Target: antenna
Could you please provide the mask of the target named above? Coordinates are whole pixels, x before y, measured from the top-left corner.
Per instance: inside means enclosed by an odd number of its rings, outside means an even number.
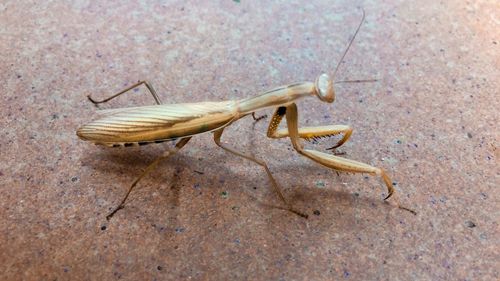
[[[335,81],[334,84],[345,83],[359,83],[372,82],[376,82],[379,80],[377,79],[361,79],[357,80],[349,80]]]
[[[333,80],[336,74],[336,73],[344,59],[359,31],[365,19],[365,12],[363,8],[361,8],[362,12],[362,18],[354,34],[340,60],[337,65],[333,74],[332,78]],[[364,80],[363,82],[365,82]],[[366,82],[368,82],[367,80]]]

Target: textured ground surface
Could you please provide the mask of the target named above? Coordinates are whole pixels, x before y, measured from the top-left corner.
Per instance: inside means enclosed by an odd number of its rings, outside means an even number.
[[[298,280],[498,280],[500,264],[499,149],[500,6],[493,1],[351,1],[278,1],[189,1],[129,1],[125,4],[81,0],[70,1],[3,1],[0,5],[0,88],[1,155],[0,168],[0,280],[32,280],[123,279],[128,280],[201,279]],[[378,78],[376,83],[336,85],[337,99],[333,106],[310,99],[299,103],[301,124],[351,124],[355,129],[352,139],[342,149],[347,157],[385,168],[396,183],[402,203],[418,211],[417,217],[381,202],[386,190],[378,178],[335,173],[295,154],[287,140],[265,139],[266,121],[253,126],[251,120],[243,120],[228,129],[223,141],[266,160],[291,202],[311,216],[306,220],[276,207],[281,205],[260,167],[236,158],[213,145],[210,133],[193,139],[179,154],[168,160],[142,181],[126,206],[109,223],[104,219],[108,211],[119,202],[131,181],[169,144],[122,149],[105,149],[76,139],[75,128],[93,118],[96,108],[85,99],[87,94],[103,98],[140,79],[149,79],[165,102],[174,103],[243,98],[282,84],[314,79],[323,71],[333,70],[361,18],[357,5],[365,8],[367,19],[339,71],[336,80]],[[153,100],[142,89],[103,107],[152,104]],[[321,151],[335,140],[326,140],[314,146]]]

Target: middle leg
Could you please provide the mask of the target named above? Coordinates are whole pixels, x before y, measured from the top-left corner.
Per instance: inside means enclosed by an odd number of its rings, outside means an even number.
[[[221,143],[221,137],[223,133],[224,128],[214,131],[214,140],[217,145],[227,151],[238,156],[242,157],[255,163],[263,167],[265,170],[269,178],[274,189],[280,198],[285,204],[287,206],[288,210],[302,217],[307,218],[308,215],[294,209],[290,203],[286,200],[281,189],[272,175],[267,165],[264,161],[256,159],[256,158],[246,155],[226,146]]]

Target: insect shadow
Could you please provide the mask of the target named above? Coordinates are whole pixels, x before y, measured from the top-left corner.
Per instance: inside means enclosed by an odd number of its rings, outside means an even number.
[[[254,208],[264,207],[264,210],[253,210],[265,214],[275,210],[287,210],[287,207],[279,204],[279,199],[273,191],[270,182],[258,165],[252,167],[244,177],[240,174],[228,168],[227,157],[223,151],[219,153],[210,153],[210,158],[201,159],[180,153],[164,161],[152,172],[132,195],[127,205],[134,206],[134,201],[140,201],[141,205],[130,209],[142,218],[149,217],[144,213],[149,212],[157,213],[154,217],[166,215],[168,220],[176,220],[181,202],[180,197],[182,188],[190,188],[193,184],[193,177],[202,176],[203,188],[211,192],[220,193],[220,179],[224,179],[221,188],[232,192],[236,189],[246,197],[237,199],[238,203],[245,204],[245,201],[254,202]],[[387,203],[382,203],[378,200],[365,197],[359,198],[358,194],[349,190],[341,191],[336,190],[341,183],[341,179],[336,173],[327,170],[321,173],[321,178],[327,178],[329,187],[320,187],[296,178],[299,170],[301,175],[318,175],[317,166],[291,163],[285,165],[271,166],[271,170],[286,192],[292,203],[312,214],[316,213],[328,206],[334,213],[349,216],[354,210],[372,212],[376,207],[385,206],[384,211],[393,208]],[[130,175],[137,175],[137,170],[147,166],[151,159],[156,158],[157,150],[161,150],[168,144],[164,144],[151,149],[131,148],[138,150],[133,153],[128,149],[106,150],[97,150],[88,154],[81,160],[87,162],[96,170],[103,170],[118,177],[123,177],[125,182],[130,181]],[[155,191],[160,193],[162,210],[158,209],[158,205],[146,203],[154,198],[145,195]],[[111,189],[113,193],[120,194],[122,184],[116,184],[115,188]],[[218,149],[214,147],[204,151],[214,152]],[[261,188],[257,191],[252,188],[257,185]],[[286,212],[275,212],[287,216]],[[99,186],[98,182],[94,179],[94,185]],[[290,185],[290,178],[294,179]]]

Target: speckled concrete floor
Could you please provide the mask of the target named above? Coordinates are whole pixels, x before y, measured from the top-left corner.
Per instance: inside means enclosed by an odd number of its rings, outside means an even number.
[[[131,1],[127,4],[84,1],[1,1],[0,6],[0,91],[1,113],[0,279],[5,280],[165,280],[169,279],[230,280],[498,280],[500,264],[499,198],[499,142],[500,7],[497,1],[337,1],[224,1]],[[384,186],[380,179],[358,175],[337,174],[294,153],[288,140],[272,140],[265,138],[266,122],[240,121],[229,128],[223,140],[266,161],[296,208],[311,214],[307,220],[278,208],[281,204],[259,167],[229,155],[214,145],[210,134],[195,137],[178,155],[164,162],[140,183],[125,207],[108,223],[104,217],[119,202],[132,180],[169,144],[122,149],[106,149],[81,141],[74,135],[77,127],[93,118],[96,110],[85,96],[105,97],[140,79],[150,80],[165,102],[172,103],[243,98],[283,84],[315,79],[320,72],[333,70],[361,17],[357,5],[365,8],[368,17],[337,75],[337,80],[379,78],[377,83],[338,84],[336,104],[320,104],[312,98],[299,103],[301,125],[346,123],[356,128],[351,140],[342,149],[347,157],[385,168],[396,183],[401,203],[418,211],[417,217],[383,202]],[[102,107],[111,107],[153,104],[143,89]],[[336,140],[325,140],[311,147],[321,150]]]

